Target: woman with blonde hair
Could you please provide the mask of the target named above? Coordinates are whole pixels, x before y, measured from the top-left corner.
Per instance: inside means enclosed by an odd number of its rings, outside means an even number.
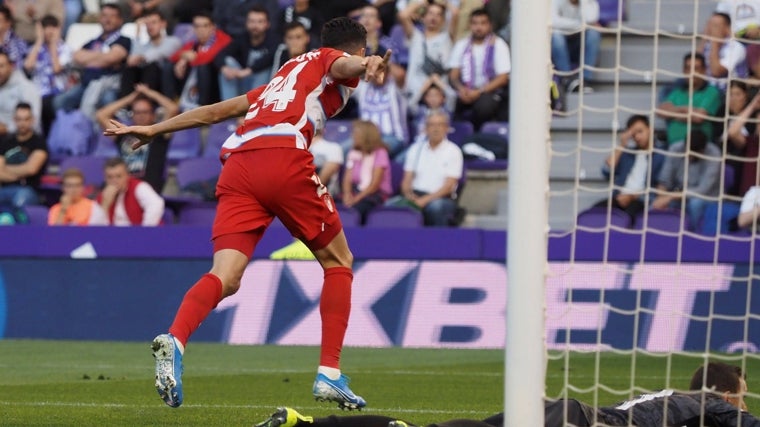
[[[352,150],[348,153],[342,185],[342,199],[345,206],[354,208],[360,213],[362,224],[366,222],[367,215],[375,207],[383,204],[392,192],[389,154],[382,140],[381,134],[378,128],[373,122],[365,120],[354,120],[352,134],[354,143]]]

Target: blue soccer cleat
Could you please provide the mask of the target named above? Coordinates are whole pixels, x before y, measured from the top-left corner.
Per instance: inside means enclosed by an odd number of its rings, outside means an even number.
[[[348,386],[350,379],[346,376],[342,374],[338,380],[332,380],[323,374],[319,373],[316,377],[313,387],[313,395],[317,401],[330,401],[338,403],[338,408],[351,410],[356,409],[360,409],[366,406],[366,401],[361,397],[354,394]]]
[[[182,404],[183,397],[181,376],[183,371],[182,356],[176,344],[175,338],[170,334],[160,334],[152,342],[152,349],[156,364],[155,373],[155,386],[159,395],[168,406],[176,408]]]
[[[313,417],[303,416],[293,409],[286,407],[280,407],[266,420],[254,426],[255,427],[291,427],[302,426],[305,424],[313,424]]]

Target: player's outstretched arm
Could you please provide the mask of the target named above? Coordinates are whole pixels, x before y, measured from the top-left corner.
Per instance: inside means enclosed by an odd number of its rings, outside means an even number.
[[[149,143],[157,135],[217,123],[230,118],[239,117],[245,114],[249,107],[248,97],[244,94],[215,104],[203,106],[184,112],[165,121],[148,126],[127,126],[115,120],[110,121],[112,126],[104,131],[105,135],[113,136],[122,135],[132,136],[138,139],[132,145],[133,150]]]
[[[365,80],[380,84],[384,82],[385,73],[389,67],[389,62],[392,51],[388,49],[383,57],[375,55],[364,57],[355,55],[340,58],[334,61],[330,69],[330,75],[336,79],[346,79],[360,77],[364,74]]]

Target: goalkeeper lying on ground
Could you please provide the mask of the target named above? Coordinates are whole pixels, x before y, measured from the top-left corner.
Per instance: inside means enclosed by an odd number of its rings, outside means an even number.
[[[668,389],[655,393],[642,395],[635,399],[623,402],[615,406],[595,408],[574,399],[547,401],[545,405],[545,427],[560,427],[565,425],[586,426],[594,425],[659,427],[663,426],[760,427],[760,420],[747,412],[743,397],[747,390],[745,378],[740,368],[722,363],[710,362],[707,366],[707,373],[702,365],[694,372],[690,386],[691,393],[680,393]],[[304,416],[289,408],[280,408],[269,418],[255,427],[413,427],[409,422],[378,415],[336,416],[317,418]],[[452,420],[429,425],[429,427],[504,427],[503,414],[498,414],[483,420]]]

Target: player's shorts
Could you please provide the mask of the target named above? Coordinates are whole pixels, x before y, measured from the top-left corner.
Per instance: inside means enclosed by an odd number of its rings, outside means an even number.
[[[318,250],[327,246],[343,228],[333,200],[326,188],[318,178],[311,153],[306,150],[294,148],[266,148],[246,151],[233,152],[226,161],[217,184],[216,195],[219,201],[212,231],[215,252],[221,249],[235,249],[246,254],[250,258],[263,233],[276,215],[293,236],[301,240],[312,250]]]

